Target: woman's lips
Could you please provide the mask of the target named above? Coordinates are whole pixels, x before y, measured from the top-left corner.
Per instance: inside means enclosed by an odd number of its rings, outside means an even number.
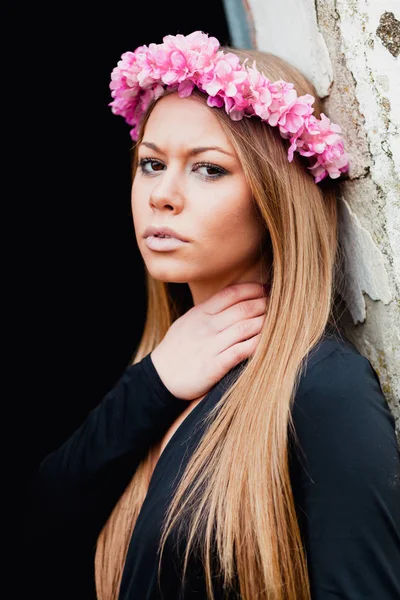
[[[148,248],[155,251],[168,251],[177,249],[183,246],[188,243],[173,237],[162,237],[150,236],[145,239],[145,243]]]

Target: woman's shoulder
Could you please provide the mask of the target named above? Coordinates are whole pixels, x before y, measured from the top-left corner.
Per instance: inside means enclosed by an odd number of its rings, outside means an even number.
[[[326,332],[305,358],[298,389],[300,395],[309,394],[313,391],[326,391],[331,395],[332,391],[347,390],[346,396],[351,389],[367,390],[372,386],[379,395],[383,395],[379,377],[370,360],[360,352],[352,342],[342,334],[335,332]]]
[[[305,362],[305,368],[304,373],[307,374],[314,366],[323,361],[332,368],[336,362],[340,362],[346,359],[351,361],[355,357],[362,357],[361,353],[351,341],[340,332],[327,329],[319,341],[311,350],[306,357]]]
[[[320,443],[332,436],[337,439],[358,441],[375,439],[378,444],[381,435],[388,436],[393,440],[395,436],[395,421],[382,390],[378,375],[370,361],[345,337],[336,333],[327,333],[307,356],[301,375],[292,410],[295,427],[299,437],[315,436],[317,442]]]

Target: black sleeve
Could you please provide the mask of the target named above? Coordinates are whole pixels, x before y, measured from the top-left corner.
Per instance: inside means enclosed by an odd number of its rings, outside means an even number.
[[[31,534],[35,541],[43,546],[46,542],[60,546],[69,538],[76,541],[76,547],[81,546],[83,541],[93,547],[99,533],[115,504],[151,445],[161,438],[171,424],[187,405],[186,401],[177,398],[165,387],[148,354],[138,363],[127,367],[118,383],[90,413],[84,422],[62,446],[44,459],[35,475],[32,489]]]
[[[313,366],[300,385],[293,409],[294,422],[302,451],[290,449],[291,471],[293,491],[308,562],[312,600],[400,600],[400,465],[399,448],[395,433],[395,422],[383,395],[377,375],[368,359],[354,351],[335,351]]]

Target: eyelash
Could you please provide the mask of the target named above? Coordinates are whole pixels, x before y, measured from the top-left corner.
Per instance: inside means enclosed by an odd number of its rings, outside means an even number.
[[[216,170],[217,174],[205,176],[200,174],[199,175],[201,178],[207,181],[215,180],[228,173],[226,170],[212,163],[206,162],[199,162],[194,165],[194,167],[199,168],[204,167]],[[138,167],[142,175],[147,176],[151,176],[154,172],[147,172],[144,167],[148,164],[163,164],[160,160],[149,157],[145,157],[140,159],[138,163]]]

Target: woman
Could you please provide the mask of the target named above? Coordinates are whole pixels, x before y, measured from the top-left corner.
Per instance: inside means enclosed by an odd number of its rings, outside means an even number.
[[[337,228],[337,196],[334,181],[347,171],[348,161],[338,127],[321,114],[314,88],[299,71],[273,55],[219,47],[218,41],[199,31],[187,36],[166,36],[161,44],[144,46],[124,55],[112,75],[112,111],[127,118],[135,144],[132,193],[132,212],[137,243],[147,269],[148,310],[143,335],[135,356],[118,383],[65,444],[43,461],[37,479],[38,502],[42,508],[41,526],[43,533],[55,528],[58,540],[73,539],[83,553],[95,545],[95,575],[97,595],[100,600],[223,598],[283,600],[373,599],[394,600],[400,597],[400,522],[399,451],[392,417],[372,365],[336,329],[334,311],[340,268]]]

